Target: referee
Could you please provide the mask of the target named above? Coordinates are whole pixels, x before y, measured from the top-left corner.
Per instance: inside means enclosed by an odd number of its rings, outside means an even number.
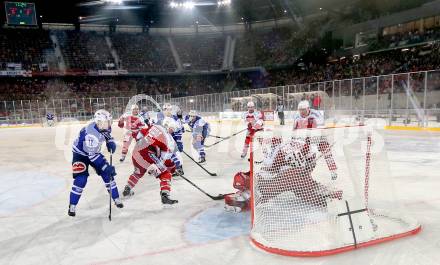
[[[280,125],[285,125],[284,111],[284,107],[283,102],[282,100],[278,100],[278,104],[277,105],[276,110],[278,114],[278,117],[280,121]]]

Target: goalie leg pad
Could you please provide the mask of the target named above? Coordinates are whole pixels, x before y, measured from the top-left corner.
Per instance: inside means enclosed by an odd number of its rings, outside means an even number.
[[[238,212],[245,211],[249,210],[249,197],[245,194],[241,192],[238,192],[234,194],[225,195],[225,210],[230,211]]]

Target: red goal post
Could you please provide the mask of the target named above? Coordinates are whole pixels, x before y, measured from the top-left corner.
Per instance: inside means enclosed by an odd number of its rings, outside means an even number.
[[[327,128],[291,131],[281,129],[258,132],[251,143],[250,167],[251,175],[251,233],[250,238],[253,245],[268,252],[290,256],[319,256],[330,255],[392,240],[418,233],[422,229],[417,220],[411,217],[393,195],[393,188],[384,143],[384,139],[380,132],[366,126],[353,126],[349,127]]]

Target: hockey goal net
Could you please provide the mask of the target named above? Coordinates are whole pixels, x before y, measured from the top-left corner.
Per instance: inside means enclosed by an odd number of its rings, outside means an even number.
[[[398,204],[394,195],[382,134],[366,125],[350,127],[298,130],[294,132],[290,130],[276,130],[259,132],[254,137],[251,149],[251,211],[252,221],[251,240],[254,245],[269,252],[292,256],[318,256],[334,254],[365,246],[390,240],[417,233],[421,228],[420,224],[414,219]]]

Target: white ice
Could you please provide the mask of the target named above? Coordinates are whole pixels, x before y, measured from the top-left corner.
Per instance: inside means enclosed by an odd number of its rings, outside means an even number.
[[[107,217],[109,199],[101,179],[92,170],[74,218],[67,216],[67,208],[72,179],[70,170],[71,158],[70,144],[80,125],[59,126],[53,128],[18,128],[0,129],[0,264],[150,264],[154,265],[189,264],[217,265],[224,264],[265,264],[379,265],[436,265],[440,263],[440,133],[387,131],[387,145],[397,198],[423,226],[422,232],[415,236],[334,256],[315,258],[297,258],[277,256],[260,251],[251,246],[248,237],[250,220],[248,213],[235,214],[223,212],[223,201],[213,201],[182,180],[173,181],[172,196],[180,201],[173,209],[163,209],[159,199],[159,184],[157,180],[146,176],[137,185],[134,197],[124,201],[126,208],[120,209],[113,208],[113,218],[110,223]],[[213,195],[234,191],[231,186],[234,172],[248,169],[248,162],[239,158],[244,134],[240,134],[232,139],[207,150],[207,168],[219,175],[211,178],[188,159],[184,159],[185,175]],[[117,170],[116,181],[121,192],[132,170],[129,158],[122,165],[119,161],[120,146],[113,160]],[[213,133],[225,136],[241,129],[240,125],[234,128],[214,123]],[[115,130],[114,135],[118,141],[122,136],[121,130]],[[189,143],[185,135],[187,151]],[[216,140],[209,139],[208,144]]]

